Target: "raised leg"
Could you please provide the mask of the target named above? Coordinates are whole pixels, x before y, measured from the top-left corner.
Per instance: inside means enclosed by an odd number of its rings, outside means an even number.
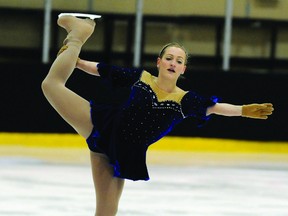
[[[66,30],[68,34],[64,42],[65,47],[59,53],[52,65],[47,76],[42,83],[42,87],[44,94],[49,102],[62,117],[81,135],[86,138],[90,135],[93,127],[90,116],[90,107],[89,102],[73,92],[65,86],[66,82],[72,73],[74,69],[82,46],[94,31],[95,23],[91,20],[85,20],[70,16],[60,16],[57,23]],[[118,205],[122,192],[125,180],[113,177],[113,170],[108,161],[107,157],[101,154],[91,152],[91,158],[92,172],[96,195],[96,216],[112,216],[116,215],[118,209]]]
[[[65,86],[66,82],[74,70],[79,54],[83,45],[93,32],[95,27],[95,21],[88,19],[81,19],[71,16],[61,16],[58,20],[58,25],[64,28],[68,34],[64,42],[67,47],[68,48],[56,58],[51,67],[48,74],[42,83],[42,89],[44,94],[49,102],[62,117],[66,121],[81,135],[86,139],[90,134],[93,127],[90,116],[90,107],[89,102],[73,92]]]
[[[108,161],[107,157],[104,155],[92,152],[90,154],[91,159],[92,171],[95,189],[96,197],[96,211],[95,216],[115,216],[117,212],[118,208],[119,201],[123,190],[124,184],[124,179],[113,177],[113,170]]]

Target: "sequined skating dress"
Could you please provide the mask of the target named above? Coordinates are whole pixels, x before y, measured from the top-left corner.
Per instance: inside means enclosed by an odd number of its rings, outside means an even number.
[[[107,65],[101,62],[97,66],[101,79],[109,79],[114,85],[131,87],[131,91],[128,100],[119,106],[105,105],[96,104],[92,99],[91,103],[91,117],[94,127],[92,133],[87,139],[88,146],[91,151],[103,153],[107,155],[114,170],[114,176],[116,177],[134,180],[148,180],[149,176],[146,164],[146,153],[149,146],[170,132],[174,126],[187,117],[191,117],[198,121],[202,122],[208,120],[210,116],[206,116],[206,112],[207,108],[214,105],[217,101],[216,97],[206,98],[198,95],[192,91],[183,91],[175,93],[168,93],[158,88],[155,82],[156,78],[146,71],[141,69],[130,69]]]

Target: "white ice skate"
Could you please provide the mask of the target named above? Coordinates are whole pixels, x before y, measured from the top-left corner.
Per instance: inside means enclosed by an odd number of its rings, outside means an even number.
[[[68,15],[80,18],[88,18],[93,20],[99,18],[101,18],[101,15],[92,14],[78,13],[61,13],[57,16],[60,18],[62,16],[66,16]]]

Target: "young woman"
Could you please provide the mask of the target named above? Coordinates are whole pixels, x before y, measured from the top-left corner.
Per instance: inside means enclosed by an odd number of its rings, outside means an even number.
[[[69,15],[58,18],[58,25],[64,28],[69,33],[64,41],[64,45],[53,63],[47,76],[42,83],[43,92],[49,102],[62,117],[67,122],[83,137],[87,140],[88,146],[91,151],[91,160],[93,177],[96,194],[96,216],[104,215],[108,216],[116,214],[125,179],[138,180],[149,180],[146,164],[146,152],[148,147],[171,131],[174,125],[181,122],[184,118],[191,117],[200,123],[209,119],[209,115],[214,114],[226,116],[241,116],[261,119],[265,119],[272,114],[273,108],[271,103],[243,105],[235,105],[217,102],[217,98],[204,98],[191,91],[185,91],[177,87],[176,83],[179,76],[185,72],[188,55],[183,47],[175,43],[167,44],[161,51],[157,60],[157,65],[159,72],[158,77],[153,76],[146,70],[121,68],[100,63],[82,60],[78,57],[82,46],[94,31],[95,23],[92,19],[82,19]],[[114,85],[131,86],[131,93],[126,102],[118,106],[101,105],[91,101],[87,101],[66,87],[65,84],[75,67],[93,75],[110,80]]]

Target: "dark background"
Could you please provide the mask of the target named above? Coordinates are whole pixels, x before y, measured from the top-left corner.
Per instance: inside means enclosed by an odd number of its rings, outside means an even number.
[[[232,26],[243,31],[267,32],[267,42],[270,48],[268,57],[231,56],[230,71],[225,72],[221,71],[222,59],[222,47],[224,23],[224,17],[202,16],[179,16],[175,17],[167,16],[144,15],[143,20],[143,39],[141,45],[141,64],[150,72],[155,73],[155,68],[148,68],[156,63],[157,53],[145,53],[145,47],[148,42],[146,37],[149,33],[149,24],[158,24],[178,27],[184,25],[209,25],[215,32],[215,51],[210,55],[192,55],[184,78],[180,79],[179,86],[186,90],[193,90],[204,96],[216,95],[224,102],[235,104],[244,104],[270,102],[274,104],[275,111],[268,120],[259,120],[237,117],[212,116],[211,120],[204,127],[198,128],[192,119],[186,119],[169,134],[175,136],[188,136],[243,139],[247,140],[288,141],[287,125],[288,97],[287,85],[288,81],[288,60],[277,58],[277,47],[282,44],[278,34],[287,30],[288,21],[279,20],[241,18],[234,17]],[[41,58],[44,15],[42,10],[34,9],[0,8],[2,31],[12,32],[8,39],[19,38],[15,36],[15,31],[9,31],[21,21],[24,26],[28,26],[36,34],[31,39],[34,43],[30,47],[22,46],[21,40],[12,45],[0,44],[0,77],[1,85],[0,132],[33,132],[74,133],[73,129],[57,114],[43,96],[41,89],[41,83],[48,72],[50,64],[41,64]],[[99,21],[97,25],[103,30],[97,33],[103,34],[103,47],[99,50],[95,48],[81,51],[81,58],[90,60],[103,61],[107,63],[130,67],[133,59],[133,53],[135,18],[135,14],[108,14],[102,13],[103,17]],[[129,89],[110,89],[97,78],[76,70],[68,82],[70,88],[88,100],[92,98],[107,103],[118,103],[126,99]],[[61,30],[57,25],[57,18],[60,11],[52,10],[52,16],[50,58],[52,62],[62,43]],[[126,30],[120,33],[124,35],[124,50],[120,52],[113,49],[115,38],[119,37],[119,32],[115,30],[119,21],[125,24]],[[247,36],[243,42],[254,43]],[[25,31],[20,31],[16,36],[29,33]],[[0,37],[4,42],[6,37]],[[8,25],[15,21],[15,25]]]
[[[184,77],[179,81],[179,85],[186,90],[191,89],[205,96],[215,95],[221,98],[221,101],[234,104],[243,104],[269,102],[273,103],[275,110],[272,116],[267,120],[259,120],[237,117],[225,117],[213,115],[209,122],[200,128],[196,127],[192,119],[186,119],[174,129],[170,135],[177,136],[187,136],[225,138],[252,140],[263,140],[288,141],[287,115],[288,105],[287,99],[288,93],[287,88],[288,76],[281,74],[263,74],[239,72],[203,71],[188,69]],[[1,86],[0,132],[39,132],[74,133],[74,131],[56,112],[46,100],[41,91],[41,82],[48,72],[50,65],[20,63],[22,64],[2,63],[0,76]],[[97,77],[91,76],[76,69],[76,70],[68,82],[68,86],[76,92],[87,99],[98,99],[107,103],[118,103],[126,99],[129,89],[110,89]],[[155,69],[150,67],[149,71],[155,73]]]

